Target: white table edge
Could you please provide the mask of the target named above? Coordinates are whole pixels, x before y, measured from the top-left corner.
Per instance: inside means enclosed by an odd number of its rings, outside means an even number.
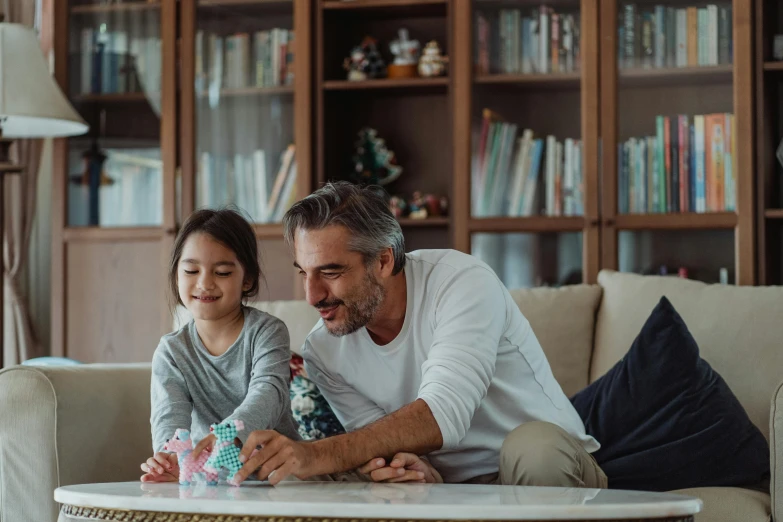
[[[262,503],[254,502],[256,509],[250,510],[246,507],[250,502],[217,501],[212,499],[191,498],[186,500],[175,498],[142,498],[143,502],[128,503],[128,497],[81,492],[75,489],[79,485],[59,487],[54,491],[54,500],[59,503],[76,507],[112,510],[169,513],[216,514],[238,516],[308,518],[427,520],[501,520],[505,521],[522,520],[596,520],[661,519],[693,516],[702,510],[703,504],[700,499],[666,492],[668,497],[682,497],[668,502],[640,502],[632,505],[633,514],[629,514],[629,504],[557,505],[538,505],[520,514],[514,514],[513,505],[460,504],[456,505],[425,505],[383,504],[384,513],[380,517],[378,513],[378,504],[366,504],[346,502],[263,502],[264,510],[256,510]]]

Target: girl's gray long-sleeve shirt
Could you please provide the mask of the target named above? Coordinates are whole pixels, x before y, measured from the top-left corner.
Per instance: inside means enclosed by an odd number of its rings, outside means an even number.
[[[194,446],[209,432],[210,424],[239,419],[243,421],[245,427],[238,437],[244,442],[248,434],[255,430],[273,429],[294,440],[300,439],[291,411],[289,391],[290,371],[290,344],[288,331],[284,323],[277,318],[254,308],[244,307],[244,325],[238,338],[226,352],[218,356],[209,354],[198,335],[195,324],[192,320],[180,329],[163,337],[153,356],[151,386],[151,425],[154,452],[162,451],[166,440],[172,437],[177,428],[190,429]]]

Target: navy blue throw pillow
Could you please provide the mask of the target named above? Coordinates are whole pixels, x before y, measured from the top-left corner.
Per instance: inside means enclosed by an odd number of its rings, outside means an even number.
[[[694,487],[723,486],[753,486],[769,477],[769,446],[762,434],[752,423],[741,405],[721,376],[700,356],[698,346],[681,317],[666,297],[662,297],[625,356],[606,374],[572,397],[571,401],[585,423],[586,431],[597,439],[602,447],[593,455],[608,477],[609,488],[660,491]]]

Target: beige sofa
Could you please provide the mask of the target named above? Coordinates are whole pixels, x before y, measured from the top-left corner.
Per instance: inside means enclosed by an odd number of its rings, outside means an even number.
[[[778,384],[783,380],[783,289],[709,285],[668,277],[640,276],[603,271],[598,284],[552,289],[513,290],[514,298],[529,319],[565,392],[570,396],[605,373],[627,350],[660,296],[666,294],[683,317],[700,346],[702,355],[725,379],[755,423],[770,441],[772,474],[769,493],[735,488],[704,488],[684,491],[704,499],[705,509],[697,518],[698,522],[759,521],[783,520],[783,394]],[[86,365],[55,368],[13,367],[0,372],[0,522],[55,521],[58,511],[51,494],[57,486],[78,483],[138,480],[140,462],[148,456],[151,445],[149,427],[149,365]],[[318,316],[305,302],[275,302],[258,305],[284,320],[290,329],[293,349],[297,349]]]

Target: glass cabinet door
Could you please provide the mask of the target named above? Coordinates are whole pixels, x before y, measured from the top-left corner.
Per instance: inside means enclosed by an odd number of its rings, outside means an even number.
[[[196,4],[195,61],[194,76],[196,137],[195,142],[196,171],[194,192],[196,208],[215,208],[230,206],[238,208],[249,221],[256,223],[277,223],[298,196],[297,183],[297,156],[294,131],[294,113],[296,44],[293,1],[276,1],[198,0]]]
[[[615,71],[617,128],[614,155],[616,166],[616,189],[617,265],[619,269],[648,274],[669,274],[715,282],[734,280],[734,229],[737,224],[737,177],[743,175],[737,165],[736,140],[736,119],[734,113],[733,6],[731,1],[720,1],[706,4],[684,0],[663,2],[616,2],[616,64]]]
[[[90,125],[89,134],[68,140],[67,190],[67,227],[160,227],[163,221],[163,173],[161,151],[161,84],[162,74],[161,17],[160,3],[133,1],[114,3],[80,0],[71,2],[69,13],[68,92],[71,102]]]
[[[588,2],[573,0],[534,4],[527,1],[474,0],[472,4],[473,68],[471,100],[472,138],[471,190],[471,252],[489,264],[509,287],[546,285],[553,286],[583,281],[584,234],[587,194],[585,146],[597,146],[597,140],[587,144],[582,140],[586,69],[597,79],[597,62],[585,52],[583,45],[583,5],[589,10],[588,24],[597,19],[597,7]],[[588,236],[597,243],[597,234]],[[596,131],[590,137],[597,139]]]

